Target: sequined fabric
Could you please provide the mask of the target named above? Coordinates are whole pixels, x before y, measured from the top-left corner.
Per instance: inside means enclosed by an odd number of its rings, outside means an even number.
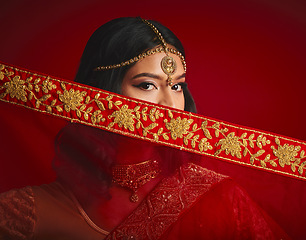
[[[173,176],[163,179],[129,216],[110,233],[105,239],[137,240],[144,239],[165,239],[169,240],[188,239],[290,239],[268,216],[267,217],[240,187],[227,177],[194,164],[189,163],[178,170]],[[92,228],[80,213],[59,182],[55,182],[50,184],[37,187],[27,187],[23,189],[9,191],[0,195],[0,239],[36,239],[51,240],[58,239],[89,240],[100,240],[106,237]]]
[[[286,239],[290,239],[284,231],[272,220],[267,216],[233,180],[229,179],[225,179],[219,183],[212,186],[210,190],[199,198],[199,199],[188,211],[184,212],[176,222],[171,225],[167,231],[158,239],[173,240],[198,239],[212,239],[216,240],[231,239],[241,240],[248,239],[262,239],[267,240]]]
[[[181,214],[193,205],[201,195],[208,191],[212,186],[225,178],[225,176],[208,170],[194,164],[188,164],[187,166],[181,167],[179,172],[173,176],[163,180],[130,216],[109,235],[106,239],[159,239],[162,235],[173,223],[177,221]]]
[[[3,236],[10,236],[9,240],[10,239],[30,239],[33,235],[36,220],[34,203],[34,199],[33,192],[31,187],[27,187],[22,189],[17,190],[13,190],[0,194],[0,239],[7,239]]]

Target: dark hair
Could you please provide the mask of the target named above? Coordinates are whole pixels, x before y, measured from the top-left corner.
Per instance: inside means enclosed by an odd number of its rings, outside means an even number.
[[[100,27],[93,33],[88,42],[83,53],[78,71],[75,80],[77,82],[85,84],[120,94],[122,81],[128,69],[132,67],[133,64],[122,67],[105,71],[94,71],[95,68],[99,66],[106,66],[120,63],[135,57],[136,56],[145,51],[153,48],[160,44],[160,40],[156,36],[152,29],[139,18],[125,17],[127,18],[119,18],[108,22]],[[157,22],[149,20],[161,33],[166,42],[174,47],[185,56],[184,49],[180,41],[169,29]],[[194,101],[187,87],[184,88],[185,107],[184,110],[192,112],[196,112],[196,109]]]
[[[105,131],[81,124],[75,123],[69,123],[59,132],[55,140],[55,156],[53,160],[53,168],[57,175],[57,180],[70,189],[78,188],[82,193],[101,197],[110,198],[109,188],[112,181],[111,167],[116,165],[116,161],[118,150],[127,152],[125,154],[134,154],[139,147],[144,154],[144,160],[153,159],[159,161],[162,176],[170,176],[182,165],[188,162],[197,162],[194,155],[174,148],[170,148],[166,146],[160,146],[154,143],[139,140],[118,134]],[[118,142],[129,142],[124,148]],[[152,147],[155,150],[151,151]]]

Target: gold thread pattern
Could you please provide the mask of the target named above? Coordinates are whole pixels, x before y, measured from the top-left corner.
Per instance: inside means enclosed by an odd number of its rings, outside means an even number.
[[[147,196],[134,211],[105,238],[109,240],[112,239],[161,239],[163,235],[178,219],[183,211],[187,211],[201,196],[209,191],[213,185],[217,184],[225,180],[227,177],[193,164],[189,164],[181,167],[173,176],[162,179],[152,191]]]
[[[62,93],[59,92],[59,100],[64,103],[64,108],[68,113],[70,110],[76,110],[77,108],[78,107],[82,105],[83,99],[85,95],[86,97],[86,92],[80,92],[79,90],[75,91],[72,89],[71,89],[68,91],[66,90]]]
[[[6,89],[5,94],[9,94],[11,98],[16,98],[19,100],[23,100],[21,101],[26,102],[27,101],[25,88],[27,87],[23,84],[26,82],[22,80],[21,81],[19,76],[15,76],[10,82],[7,82],[2,86]]]
[[[109,127],[111,127],[115,124],[118,124],[119,128],[120,127],[124,126],[125,129],[129,129],[130,131],[134,131],[134,126],[135,120],[134,122],[135,115],[132,114],[133,110],[129,109],[128,110],[128,105],[123,105],[120,109],[112,113],[109,117],[110,118],[114,118],[113,122],[109,124]]]
[[[5,69],[4,65],[0,65],[0,80],[3,80],[5,75],[3,75],[5,74],[1,71]]]
[[[121,63],[107,66],[100,66],[94,69],[96,71],[104,71],[112,69],[114,69],[122,67],[135,63],[144,58],[157,53],[166,52],[164,53],[169,52],[178,56],[183,64],[184,72],[186,72],[186,62],[184,56],[177,50],[172,48],[166,47],[158,47],[154,49],[150,49],[146,51],[131,59]]]
[[[144,185],[151,180],[157,177],[161,171],[158,162],[155,160],[149,160],[144,162],[135,164],[127,165],[116,165],[112,167],[112,181],[122,187],[125,187],[131,190],[132,192],[130,199],[131,202],[137,202],[139,199],[137,192],[140,187]]]
[[[185,112],[164,107],[133,100],[122,96],[89,87],[82,86],[71,82],[55,79],[0,64],[0,100],[23,106],[38,111],[45,112],[63,118],[126,135],[151,141],[188,151],[215,157],[236,163],[265,169],[274,172],[306,180],[306,158],[305,154],[306,148],[306,143],[288,138],[230,124]]]
[[[273,149],[273,154],[278,158],[273,161],[279,160],[278,161],[280,166],[283,167],[287,165],[291,166],[291,169],[294,173],[296,170],[298,167],[298,171],[301,175],[302,174],[306,164],[306,161],[305,161],[301,163],[301,160],[306,158],[304,150],[300,151],[301,150],[301,146],[297,146],[286,144],[282,146],[279,139],[275,137],[275,143],[276,143],[278,147],[276,150],[275,146],[271,146],[272,151]],[[299,157],[297,157],[298,155],[299,153]]]
[[[170,130],[172,139],[175,140],[178,138],[182,138],[184,137],[182,136],[187,134],[190,127],[190,125],[193,121],[194,120],[185,118],[181,119],[179,116],[177,119],[171,118],[170,122],[165,121],[165,125],[168,130]]]

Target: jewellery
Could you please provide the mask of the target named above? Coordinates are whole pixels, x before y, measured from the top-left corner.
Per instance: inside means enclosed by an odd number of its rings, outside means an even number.
[[[171,74],[172,76],[176,71],[177,66],[175,60],[171,57],[167,55],[168,56],[163,57],[163,59],[161,61],[161,67],[164,73],[168,76],[167,81],[169,86],[171,87],[173,85],[172,80]]]
[[[97,71],[103,71],[126,66],[139,61],[139,60],[154,54],[156,53],[165,52],[165,50],[163,47],[159,47],[157,48],[148,50],[140,54],[136,57],[132,58],[131,59],[121,63],[107,66],[103,66],[97,67],[93,70]],[[177,50],[176,49],[167,47],[167,51],[176,55],[179,56],[182,62],[184,69],[185,73],[186,71],[186,64],[184,56]]]
[[[158,162],[155,160],[149,160],[144,162],[136,164],[128,165],[117,165],[112,168],[112,177],[113,177],[112,181],[122,187],[130,188],[133,192],[130,198],[130,202],[136,202],[140,199],[137,194],[137,190],[142,186],[152,179],[156,178],[161,171]]]
[[[164,48],[163,47],[159,47],[157,48],[148,50],[131,59],[121,63],[107,66],[100,66],[94,69],[96,71],[103,71],[118,68],[129,65],[138,61],[148,56],[152,55],[156,53],[165,52]],[[167,51],[176,55],[179,56],[182,62],[184,69],[185,73],[186,71],[186,63],[184,57],[178,50],[171,48],[167,47]]]
[[[168,76],[167,80],[168,84],[170,87],[173,85],[172,80],[172,75],[176,72],[177,66],[177,65],[175,61],[172,57],[170,57],[168,53],[168,49],[165,41],[161,34],[155,26],[147,20],[143,19],[141,20],[145,23],[152,29],[159,39],[166,55],[166,56],[162,58],[161,63],[161,67],[164,73]],[[185,67],[186,67],[186,63],[184,64],[183,62],[184,69],[186,73],[186,71]]]
[[[102,71],[119,68],[125,66],[135,63],[140,60],[148,56],[152,55],[156,53],[164,52],[167,55],[161,59],[161,67],[164,73],[168,76],[167,81],[170,87],[171,86],[173,85],[172,80],[172,75],[176,72],[177,66],[176,62],[173,58],[169,56],[169,52],[178,56],[180,59],[182,63],[184,70],[185,73],[186,71],[186,62],[184,56],[178,50],[171,48],[167,47],[167,45],[164,39],[161,34],[158,30],[153,24],[148,21],[144,19],[141,20],[150,27],[157,36],[161,43],[162,47],[160,47],[153,49],[148,50],[131,59],[118,64],[111,65],[107,66],[100,66],[94,69],[96,71]]]
[[[90,227],[91,227],[98,232],[102,234],[108,236],[110,232],[107,231],[101,228],[94,223],[89,217],[85,211],[82,207],[81,205],[74,195],[70,190],[66,189],[72,200],[76,206],[79,212],[84,219]]]

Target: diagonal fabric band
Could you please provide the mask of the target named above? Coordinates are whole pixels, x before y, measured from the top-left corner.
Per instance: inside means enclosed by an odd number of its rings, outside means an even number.
[[[0,63],[0,100],[6,102],[19,105],[37,111],[49,114],[72,121],[92,126],[131,137],[143,139],[194,153],[218,158],[227,161],[300,179],[306,180],[306,142],[270,133],[220,121],[206,117],[153,104],[129,98],[109,92],[68,81],[58,79],[13,67],[6,64]]]

